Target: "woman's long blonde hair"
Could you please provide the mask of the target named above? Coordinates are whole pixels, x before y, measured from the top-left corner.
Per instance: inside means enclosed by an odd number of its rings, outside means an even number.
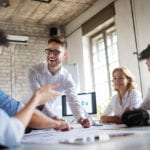
[[[113,70],[112,75],[113,77],[114,75],[114,73],[118,71],[118,72],[122,72],[129,81],[128,86],[127,84],[127,89],[130,90],[137,88],[136,87],[135,78],[128,68],[127,68],[123,66],[124,67],[119,67]],[[114,89],[117,91],[118,91],[115,87],[114,85]]]

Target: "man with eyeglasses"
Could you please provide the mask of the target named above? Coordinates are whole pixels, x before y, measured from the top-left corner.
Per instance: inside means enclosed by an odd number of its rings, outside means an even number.
[[[78,123],[79,123],[84,127],[86,128],[91,126],[91,121],[87,118],[85,117],[85,113],[83,109],[81,107],[79,103],[76,88],[76,86],[70,74],[67,70],[63,68],[62,63],[62,62],[67,55],[66,48],[67,50],[67,43],[66,39],[60,36],[54,36],[49,39],[48,43],[48,47],[45,49],[46,57],[47,62],[43,62],[33,67],[29,70],[29,83],[32,90],[33,91],[34,91],[44,85],[49,84],[59,83],[61,85],[60,86],[57,91],[64,92],[68,98],[68,102],[71,109]],[[53,110],[54,101],[50,101],[40,108],[46,115],[53,118],[54,119],[59,120],[60,118],[56,115],[54,114],[55,110],[54,108]]]
[[[150,123],[150,87],[147,92],[147,94],[145,98],[144,99],[143,103],[141,104],[139,109],[132,108],[128,108],[128,110],[123,114],[122,119],[123,123],[124,123],[128,126],[138,126],[149,125]],[[139,60],[146,60],[146,64],[149,71],[150,71],[150,45],[148,45],[147,48],[142,51],[139,55]]]
[[[11,97],[0,89],[0,120],[1,118],[0,127],[0,149],[4,147],[11,147],[15,146],[20,143],[22,137],[23,137],[25,129],[28,125],[31,127],[39,129],[48,128],[53,128],[59,130],[68,130],[72,128],[66,123],[61,121],[59,121],[53,120],[48,117],[39,111],[35,110],[36,106],[43,104],[48,100],[61,94],[61,93],[54,91],[55,89],[59,87],[59,84],[47,85],[36,90],[33,95],[29,101],[25,106],[22,102],[18,101]],[[8,47],[8,43],[7,38],[3,30],[0,29],[0,53],[1,55],[4,48],[4,47]]]

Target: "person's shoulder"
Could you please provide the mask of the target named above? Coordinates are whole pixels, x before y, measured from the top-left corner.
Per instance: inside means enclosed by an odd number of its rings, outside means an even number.
[[[130,90],[130,95],[133,96],[137,96],[141,97],[141,92],[137,89],[134,89]]]
[[[63,74],[67,75],[71,75],[69,71],[65,68],[62,66],[61,71]]]
[[[74,81],[71,74],[66,68],[62,67],[61,70],[61,75],[65,81],[74,82]]]
[[[33,68],[37,69],[45,67],[47,64],[45,61],[42,61],[38,63],[33,66]]]
[[[140,94],[141,92],[137,89],[133,89],[129,91],[131,92],[129,93],[136,94]]]
[[[118,92],[116,93],[112,96],[112,97],[110,102],[113,103],[115,103],[117,100],[118,102],[119,96]]]
[[[46,68],[47,63],[45,61],[41,61],[43,62],[40,62],[32,66],[30,69],[36,71],[40,71],[44,70],[45,66]]]
[[[9,97],[9,95],[7,93],[0,89],[0,97],[1,97],[5,96],[4,97],[6,96]],[[0,101],[4,101],[2,100],[4,99],[0,98]]]
[[[112,97],[112,99],[115,99],[119,97],[119,95],[117,91]]]

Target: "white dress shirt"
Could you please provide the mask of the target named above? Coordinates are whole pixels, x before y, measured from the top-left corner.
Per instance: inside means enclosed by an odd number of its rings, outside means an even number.
[[[138,108],[142,102],[142,100],[141,93],[138,91],[134,89],[135,90],[129,91],[127,91],[124,96],[122,100],[122,104],[120,103],[120,99],[119,94],[117,94],[114,96],[113,96],[111,101],[108,105],[103,114],[103,115],[108,116],[110,115],[121,116],[127,107],[131,107]]]
[[[85,115],[83,110],[79,103],[77,94],[75,82],[73,80],[71,75],[65,68],[61,67],[61,69],[54,75],[51,74],[48,69],[47,62],[42,62],[37,65],[29,69],[28,77],[29,79],[29,83],[32,91],[33,93],[36,89],[48,84],[52,84],[59,83],[60,85],[60,87],[56,89],[57,91],[62,92],[65,94],[66,94],[68,101],[70,107],[72,111],[74,116],[75,116],[76,120],[78,120],[81,118],[79,117],[84,117]],[[51,117],[55,115],[55,108],[53,108],[56,98],[55,98],[46,103],[46,104],[43,110],[43,112],[47,115]]]
[[[23,138],[25,128],[23,124],[16,118],[12,117],[10,118],[1,108],[0,110],[0,116],[1,120],[0,125],[0,145],[6,146],[7,147],[11,147],[15,146],[20,143],[22,136]]]

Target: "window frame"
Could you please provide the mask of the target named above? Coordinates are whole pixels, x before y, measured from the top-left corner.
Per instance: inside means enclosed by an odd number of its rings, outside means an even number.
[[[102,36],[104,40],[105,56],[106,61],[107,75],[107,79],[109,94],[109,98],[111,98],[114,92],[113,93],[112,83],[111,74],[109,60],[108,51],[107,40],[106,42],[107,38],[107,34],[108,36],[107,32],[108,30],[114,27],[114,31],[113,29],[109,34],[115,31],[116,32],[115,24],[113,21],[112,23],[108,25],[103,27],[102,29],[91,36],[90,37],[90,42],[91,48],[90,52],[91,56],[92,70],[92,75],[94,83],[93,85],[96,92],[96,82],[94,76],[95,76],[94,73],[95,72],[94,69],[93,53],[93,45],[92,43],[94,42],[92,42],[94,38],[95,38],[102,34]],[[119,54],[118,56],[118,67],[119,65]],[[118,52],[118,49],[117,50]]]

